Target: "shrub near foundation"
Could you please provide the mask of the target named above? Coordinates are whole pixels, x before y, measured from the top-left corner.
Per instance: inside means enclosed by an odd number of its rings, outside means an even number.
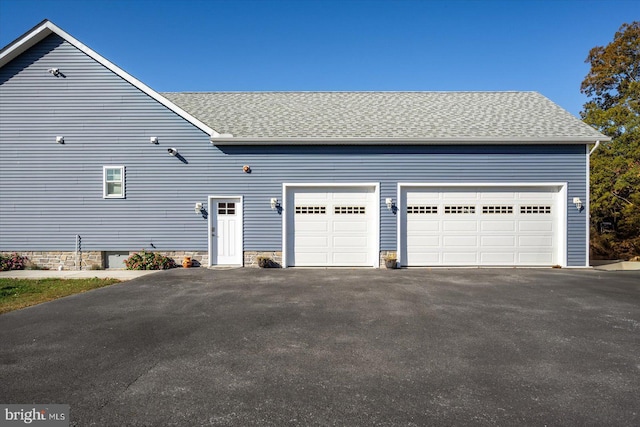
[[[15,253],[7,256],[5,255],[0,255],[0,271],[19,270],[23,270],[28,259]]]
[[[160,254],[159,253],[149,252],[142,250],[141,252],[132,254],[125,262],[126,268],[129,270],[164,270],[177,267],[176,263],[173,259]]]

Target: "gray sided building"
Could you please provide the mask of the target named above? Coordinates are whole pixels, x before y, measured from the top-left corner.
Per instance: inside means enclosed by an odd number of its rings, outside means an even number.
[[[253,265],[257,255],[267,255],[283,266],[379,266],[383,255],[395,255],[402,266],[588,266],[588,172],[590,144],[608,139],[536,92],[429,92],[157,93],[46,20],[0,51],[0,252],[20,252],[46,267],[85,268],[94,263],[116,268],[126,255],[145,248],[177,257],[188,254],[205,265]]]

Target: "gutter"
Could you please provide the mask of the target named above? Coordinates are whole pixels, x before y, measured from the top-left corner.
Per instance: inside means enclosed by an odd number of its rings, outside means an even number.
[[[591,156],[594,151],[598,148],[600,144],[600,140],[597,140],[595,143],[594,147],[590,150],[588,155]]]

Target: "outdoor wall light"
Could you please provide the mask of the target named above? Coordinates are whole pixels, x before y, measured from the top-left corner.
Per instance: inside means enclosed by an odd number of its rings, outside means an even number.
[[[64,144],[64,137],[62,136],[56,136],[56,142],[59,144]]]
[[[575,203],[576,208],[578,211],[582,210],[583,206],[583,204],[580,198],[578,197],[574,197],[573,200],[574,205]]]
[[[393,207],[393,202],[392,198],[386,198],[385,201],[387,207],[390,211]]]
[[[271,198],[270,201],[270,205],[272,210],[276,210],[276,209],[279,205],[278,200],[277,198]]]
[[[196,214],[201,214],[203,209],[203,204],[199,202],[197,202],[196,204],[195,202],[194,210]]]
[[[244,165],[243,167],[243,171],[246,173],[250,173],[251,171],[251,169],[249,165]]]
[[[167,152],[172,156],[176,156],[178,154],[178,150],[174,148],[168,148]]]
[[[60,72],[58,68],[49,68],[47,71],[51,74],[56,77],[59,77],[61,73]]]
[[[158,137],[150,137],[150,143],[154,144],[158,144]]]

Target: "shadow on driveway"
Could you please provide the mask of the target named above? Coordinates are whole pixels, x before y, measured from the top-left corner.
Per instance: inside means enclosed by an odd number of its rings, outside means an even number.
[[[605,272],[585,270],[475,269],[434,270],[296,269],[242,269],[211,271],[203,268],[163,272],[0,316],[0,403],[70,403],[72,425],[459,425],[640,425],[640,272]]]

